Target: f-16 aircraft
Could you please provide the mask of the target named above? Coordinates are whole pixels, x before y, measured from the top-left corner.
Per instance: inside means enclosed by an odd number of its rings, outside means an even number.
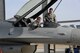
[[[16,18],[17,17],[17,19],[15,21],[11,21],[9,20],[9,21],[0,21],[0,46],[1,48],[5,48],[4,50],[5,50],[5,52],[4,53],[7,53],[8,51],[7,52],[5,47],[9,46],[8,49],[14,49],[15,46],[17,49],[15,49],[17,51],[17,53],[23,52],[22,53],[26,53],[27,52],[27,53],[30,52],[30,53],[34,53],[35,52],[35,49],[33,50],[33,48],[36,48],[30,45],[30,43],[49,43],[50,44],[50,43],[54,43],[55,44],[56,43],[56,44],[73,44],[73,45],[79,45],[80,43],[79,42],[80,42],[80,35],[79,35],[80,33],[79,33],[80,32],[80,29],[76,29],[71,27],[58,26],[56,22],[55,25],[53,24],[54,26],[53,27],[38,27],[36,28],[34,30],[30,27],[32,30],[29,30],[29,27],[27,27],[28,24],[33,23],[31,22],[31,19],[36,19],[38,16],[45,12],[44,11],[46,11],[49,7],[52,6],[57,0],[52,0],[46,6],[31,16],[27,18],[24,18],[26,17],[38,7],[47,1],[47,0],[38,0],[38,1],[37,0],[31,0],[25,4],[25,5],[16,13],[16,15],[14,15],[14,18]],[[34,2],[34,1],[37,1],[37,2]],[[22,22],[22,19],[24,22]],[[11,52],[11,53],[14,53],[14,52]],[[30,48],[29,50],[28,48]],[[2,46],[5,46],[5,47]],[[10,53],[10,50],[9,53]],[[14,45],[12,46],[12,45]]]

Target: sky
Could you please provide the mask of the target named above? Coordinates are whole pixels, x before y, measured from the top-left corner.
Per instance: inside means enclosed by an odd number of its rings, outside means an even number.
[[[18,11],[28,0],[5,0],[5,9],[6,15],[6,19],[9,19],[13,17]]]
[[[59,6],[54,13],[56,14],[56,17],[57,21],[70,20],[79,20],[80,18],[80,0],[62,0],[61,4]],[[12,18],[24,4],[30,0],[5,0],[5,4],[6,8],[5,11],[6,9],[6,19]],[[59,2],[61,0],[59,0],[52,6],[51,6],[54,10],[55,8]]]

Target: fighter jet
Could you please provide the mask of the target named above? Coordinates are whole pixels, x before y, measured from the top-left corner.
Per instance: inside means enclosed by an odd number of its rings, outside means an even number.
[[[25,4],[16,14],[17,15],[14,15],[15,20],[14,21],[8,20],[10,21],[0,21],[0,44],[3,45],[13,45],[18,44],[16,45],[21,46],[20,48],[22,49],[18,49],[22,52],[25,51],[26,46],[23,46],[27,44],[28,45],[27,48],[30,47],[30,43],[47,43],[51,44],[49,43],[60,44],[68,44],[79,45],[80,39],[79,40],[80,36],[79,34],[80,29],[76,29],[71,27],[60,26],[56,24],[58,23],[52,24],[55,26],[53,27],[37,27],[33,26],[31,19],[35,20],[33,19],[35,19],[45,11],[57,1],[58,0],[52,0],[43,8],[28,18],[24,18],[27,16],[32,12],[39,6],[48,0],[38,0],[38,1],[39,2],[35,2],[33,1],[37,1],[37,0],[31,0]],[[30,24],[34,27],[32,28],[31,26],[27,26]],[[13,49],[13,47],[10,47],[10,49]],[[34,52],[34,50],[31,51]],[[32,30],[29,30],[30,29]],[[28,49],[27,50],[28,52]]]

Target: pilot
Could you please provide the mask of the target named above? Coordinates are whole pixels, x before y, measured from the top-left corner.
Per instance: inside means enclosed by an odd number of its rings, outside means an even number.
[[[55,20],[56,16],[53,12],[53,8],[50,8],[48,13],[45,15],[44,22],[44,26],[47,26],[51,23],[56,23],[56,18]]]
[[[53,8],[50,8],[49,11],[45,16],[46,21],[51,22],[56,22],[55,16],[56,18],[56,16],[53,12]]]
[[[38,27],[40,25],[41,17],[37,17],[37,18],[34,23],[35,25],[36,23]]]
[[[33,30],[37,28],[37,27],[41,27],[40,26],[41,17],[37,17],[36,20],[28,25],[29,26],[29,30]]]

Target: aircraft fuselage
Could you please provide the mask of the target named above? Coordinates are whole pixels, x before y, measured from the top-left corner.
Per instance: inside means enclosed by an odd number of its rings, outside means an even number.
[[[50,43],[63,44],[77,44],[75,45],[80,44],[79,41],[80,43],[80,34],[79,36],[80,32],[79,34],[80,29],[77,29],[69,27],[62,27],[60,26],[56,28],[43,28],[45,27],[41,28],[38,28],[34,30],[30,31],[29,32],[28,27],[12,27],[14,26],[10,23],[6,22],[1,22],[0,25],[0,41],[3,41],[3,39],[6,43],[6,41],[10,42],[8,41],[12,42],[10,41],[15,42],[17,42],[15,41],[20,42],[34,43]]]

